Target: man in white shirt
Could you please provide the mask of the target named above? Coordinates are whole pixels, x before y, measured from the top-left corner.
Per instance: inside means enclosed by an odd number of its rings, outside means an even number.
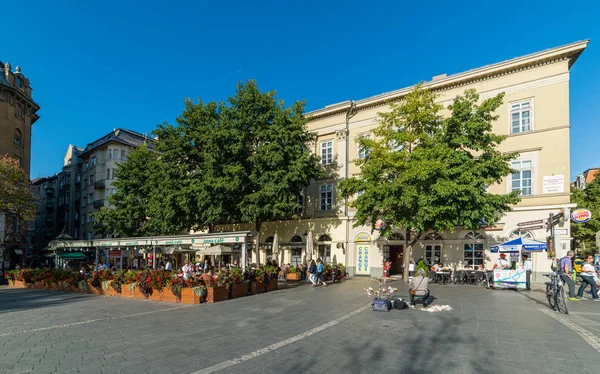
[[[532,269],[532,262],[526,254],[522,255],[522,266],[525,271],[526,269],[526,288],[527,290],[531,290],[530,285],[530,281]]]
[[[494,269],[507,270],[509,269],[510,265],[507,259],[506,260],[506,255],[507,254],[501,253],[499,258],[494,267]]]
[[[172,270],[172,264],[170,260],[167,260],[167,262],[165,266],[165,270],[169,272],[173,271]]]
[[[188,279],[191,272],[189,260],[186,260],[183,267],[182,266],[182,271],[184,280],[186,280]]]

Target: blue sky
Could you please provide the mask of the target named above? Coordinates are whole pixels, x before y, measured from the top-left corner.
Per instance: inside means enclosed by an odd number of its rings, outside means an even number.
[[[566,2],[557,0],[485,2],[481,1],[311,1],[296,2],[276,1],[102,1],[21,1],[6,1],[2,5],[2,35],[0,43],[0,60],[21,66],[23,72],[31,81],[35,100],[41,105],[40,117],[33,130],[31,178],[60,171],[63,156],[69,144],[83,146],[118,127],[149,133],[157,123],[173,121],[182,110],[184,97],[222,100],[232,95],[236,81],[256,78],[261,90],[276,90],[285,101],[307,100],[307,111],[349,99],[358,99],[407,86],[442,73],[450,74],[587,38],[591,39],[590,45],[571,70],[571,177],[587,168],[600,165],[598,114],[600,110],[600,30],[596,23],[600,14],[600,1]]]

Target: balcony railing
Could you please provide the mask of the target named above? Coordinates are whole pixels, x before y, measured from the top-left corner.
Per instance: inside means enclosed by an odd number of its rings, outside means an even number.
[[[104,189],[105,187],[105,180],[98,180],[94,182],[94,188],[97,189]]]
[[[101,200],[95,200],[93,203],[94,208],[99,209],[102,207],[104,207],[104,199],[99,199]]]
[[[48,186],[44,188],[46,189],[45,190],[46,194],[51,195],[49,194],[54,194],[55,190],[54,192],[54,187]]]

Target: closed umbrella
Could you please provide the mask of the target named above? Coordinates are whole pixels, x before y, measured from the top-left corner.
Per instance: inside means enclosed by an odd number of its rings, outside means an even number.
[[[306,252],[307,256],[311,256],[309,257],[312,261],[314,253],[313,237],[312,230],[308,233],[307,237],[306,248]]]
[[[279,241],[277,232],[275,233],[272,244],[272,250],[273,256],[277,261],[281,266],[281,262],[279,262],[279,245],[278,241]]]

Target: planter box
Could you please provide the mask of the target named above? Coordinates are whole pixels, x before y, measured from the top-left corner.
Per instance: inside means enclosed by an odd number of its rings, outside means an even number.
[[[26,286],[30,284],[26,284],[22,281],[15,280],[13,284],[13,281],[11,280],[9,280],[9,286],[13,288],[28,288],[28,286]]]
[[[149,298],[145,296],[144,295],[140,290],[136,285],[135,290],[133,296],[135,299],[139,299],[146,300]]]
[[[83,293],[83,290],[82,290],[75,286],[71,285],[70,284],[68,291],[70,292],[79,293]]]
[[[43,289],[44,287],[44,286],[41,281],[37,281],[33,283],[33,287],[31,288],[39,289]]]
[[[266,292],[266,288],[265,288],[264,284],[257,282],[253,282],[251,285],[251,294],[254,295]]]
[[[107,295],[112,296],[120,296],[120,293],[117,292],[112,286],[109,286],[109,290],[107,291],[105,291]]]
[[[229,292],[225,286],[221,286],[223,287],[207,287],[207,294],[206,301],[209,303],[214,303],[216,302],[228,300],[229,296]]]
[[[155,290],[154,289],[152,293],[148,298],[149,300],[154,301],[159,301],[172,302],[174,303],[179,302],[179,298],[175,295],[173,294],[169,288],[165,287],[162,291]]]
[[[248,284],[246,283],[242,283],[238,284],[232,284],[231,293],[231,298],[233,299],[241,297],[247,296],[248,292]]]
[[[134,298],[135,296],[136,290],[135,286],[133,291],[130,290],[128,284],[122,284],[121,287],[121,296],[124,297],[130,298]]]
[[[47,284],[42,287],[48,290],[57,290],[58,288],[58,287],[57,283],[53,282]]]
[[[188,304],[200,304],[201,302],[200,297],[194,294],[194,293],[191,288],[182,288],[181,293],[181,303]]]
[[[102,295],[104,294],[104,289],[103,291],[102,286],[97,287],[99,288],[93,287],[89,282],[88,284],[88,292],[89,294]]]
[[[155,290],[153,290],[151,294],[148,296],[148,300],[155,301],[162,301],[164,296],[163,292]]]
[[[267,292],[277,290],[278,288],[278,280],[276,279],[272,280],[266,285],[266,290]]]
[[[291,274],[287,274],[286,279],[289,281],[298,281],[300,278],[300,274],[298,273],[289,273]]]

